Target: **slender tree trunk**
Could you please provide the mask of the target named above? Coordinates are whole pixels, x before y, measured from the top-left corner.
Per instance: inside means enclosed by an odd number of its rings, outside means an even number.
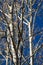
[[[7,52],[6,61],[6,65],[8,65],[8,44],[7,46]]]
[[[31,24],[29,22],[29,38],[30,50],[30,56],[32,56],[32,51],[33,53],[32,48],[32,37],[31,33],[32,35],[31,30]],[[30,60],[30,65],[33,65],[33,57],[31,57]]]
[[[8,29],[7,30],[7,40],[10,46],[11,46],[11,50],[10,50],[12,54],[13,58],[13,61],[15,65],[17,64],[15,64],[16,62],[16,56],[14,48],[12,39],[10,36],[10,35],[11,34],[11,36],[13,35],[12,30],[12,23],[10,23],[9,28],[10,26],[10,31]],[[11,32],[11,33],[8,33],[10,32]]]
[[[30,56],[32,56],[33,52],[32,47],[32,26],[31,28],[32,24],[31,26],[32,22],[32,0],[30,0],[30,17],[29,28],[29,38],[30,50]],[[30,58],[30,65],[33,65],[33,57]]]
[[[16,65],[19,65],[18,53],[18,49],[16,49]]]

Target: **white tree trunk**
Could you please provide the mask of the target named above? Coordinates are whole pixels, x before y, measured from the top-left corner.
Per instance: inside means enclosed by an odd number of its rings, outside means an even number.
[[[30,61],[30,65],[33,65],[33,61],[32,52],[33,54],[32,45],[32,31],[31,27],[32,19],[32,0],[30,0],[30,9],[29,7],[30,15],[30,20],[28,28],[29,26],[29,39],[30,51],[30,57],[31,55]]]
[[[6,61],[6,65],[8,65],[8,45],[7,47],[7,52]]]
[[[15,51],[13,47],[13,42],[10,36],[9,30],[7,28],[7,41],[10,42],[11,50],[10,50],[12,54],[13,58],[13,62],[16,63],[16,58]],[[12,23],[9,24],[9,25],[11,33],[11,35],[13,35],[12,28]],[[16,64],[15,63],[15,65],[16,65]]]
[[[30,56],[32,56],[32,39],[31,30],[31,26],[29,22],[29,39],[30,51]],[[30,60],[30,65],[33,65],[33,57],[31,57]]]

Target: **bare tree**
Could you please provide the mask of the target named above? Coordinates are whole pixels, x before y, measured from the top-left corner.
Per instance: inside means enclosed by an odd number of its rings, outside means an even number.
[[[38,1],[34,0],[19,0],[21,1],[17,0],[4,0],[4,2],[0,2],[2,5],[0,11],[1,15],[0,18],[0,22],[3,24],[1,28],[0,29],[0,39],[4,38],[2,37],[4,36],[6,40],[6,41],[5,43],[3,39],[3,42],[0,43],[2,47],[2,43],[4,45],[4,49],[3,47],[2,51],[0,46],[0,55],[2,55],[6,61],[6,65],[8,65],[9,61],[8,61],[10,58],[10,65],[12,61],[12,64],[17,65],[26,65],[24,64],[29,65],[34,65],[35,61],[37,61],[35,62],[39,65],[39,62],[40,60],[43,56],[39,56],[41,55],[40,53],[40,49],[42,49],[43,47],[43,43],[42,39],[43,41],[42,37],[43,39],[43,27],[40,29],[37,28],[36,21],[36,17],[41,15],[43,14],[39,13],[41,11],[38,11],[42,8],[43,9],[42,5],[43,7],[42,3],[43,1],[41,0]],[[38,61],[35,55],[37,55],[38,51],[39,53],[39,55]],[[26,54],[26,50],[25,49],[28,48],[29,49],[28,52],[27,56],[25,55]],[[38,36],[40,36],[39,41],[38,39],[38,43],[37,40],[35,38]],[[3,29],[3,25],[5,25],[4,29],[5,27],[4,31]],[[41,44],[42,42],[42,44],[39,45],[40,41],[42,41]],[[34,42],[34,41],[36,41],[36,45]],[[3,50],[5,54],[2,53]],[[36,7],[33,6],[37,5],[36,6]],[[25,52],[24,54],[24,49],[25,51]],[[33,45],[35,44],[35,46]]]

